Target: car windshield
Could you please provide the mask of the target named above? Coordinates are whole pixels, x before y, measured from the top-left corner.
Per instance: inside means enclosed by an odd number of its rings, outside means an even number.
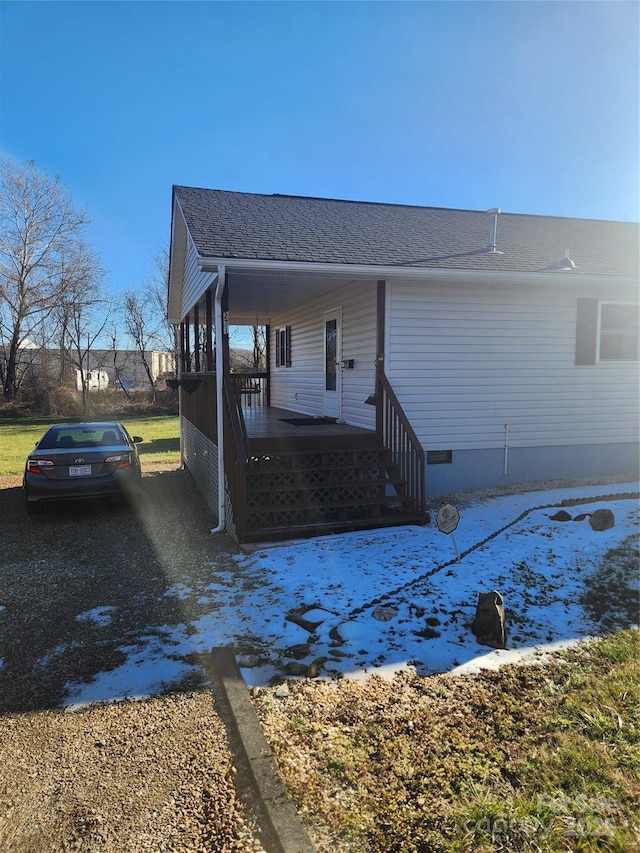
[[[68,426],[52,429],[47,432],[38,446],[41,449],[74,449],[100,447],[123,444],[123,438],[119,430],[113,425],[84,425],[80,426]]]

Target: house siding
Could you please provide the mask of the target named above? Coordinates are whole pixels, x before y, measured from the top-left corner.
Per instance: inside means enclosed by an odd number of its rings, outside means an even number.
[[[181,317],[183,317],[192,310],[193,306],[197,304],[213,281],[216,275],[209,271],[203,272],[197,262],[198,255],[192,241],[188,238],[185,259],[184,285],[182,294]]]
[[[556,476],[577,476],[607,471],[630,471],[629,464],[637,469],[638,401],[637,362],[610,362],[586,366],[576,365],[577,298],[633,299],[630,290],[614,293],[596,285],[578,291],[568,286],[529,289],[501,286],[477,288],[413,282],[393,282],[388,289],[387,374],[425,450],[453,449],[455,465],[427,466],[427,480],[431,493],[439,483],[458,486],[466,479],[470,487],[502,482],[506,424],[509,428],[509,479],[515,481],[541,479],[542,471],[559,472]]]
[[[374,390],[375,374],[376,308],[376,282],[358,282],[332,291],[324,296],[299,305],[293,310],[271,318],[271,405],[318,417],[323,413],[324,365],[323,313],[340,307],[342,311],[342,342],[340,359],[354,359],[354,369],[342,369],[341,396],[342,418],[346,423],[368,429],[375,429],[375,408],[363,403]],[[275,331],[291,326],[291,367],[275,367]]]

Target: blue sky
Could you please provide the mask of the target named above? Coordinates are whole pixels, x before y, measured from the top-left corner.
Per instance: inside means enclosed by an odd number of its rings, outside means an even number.
[[[172,183],[263,193],[284,193],[474,209],[637,221],[639,216],[639,4],[631,2],[161,2],[0,2],[0,152],[16,160],[32,159],[61,178],[92,218],[89,235],[116,289],[141,285],[154,253],[168,241]]]

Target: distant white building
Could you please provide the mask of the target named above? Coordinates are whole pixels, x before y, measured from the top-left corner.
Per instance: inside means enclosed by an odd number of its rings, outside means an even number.
[[[107,388],[110,384],[107,370],[97,368],[84,371],[85,379],[87,386],[87,390],[101,390]],[[82,391],[83,387],[82,376],[82,372],[76,368],[76,385],[78,391]]]
[[[103,350],[93,350],[85,356],[83,370],[88,382],[88,390],[95,391],[108,388],[145,389],[149,387],[149,378],[137,350]],[[60,377],[61,369],[61,357],[58,349],[39,348],[28,341],[21,351],[25,374],[46,379],[56,379]],[[147,356],[152,381],[175,374],[175,357],[173,353],[162,351],[150,351]],[[71,369],[71,382],[75,374],[75,386],[78,391],[82,391],[82,375],[80,369],[71,366],[71,360],[66,360],[65,375]]]

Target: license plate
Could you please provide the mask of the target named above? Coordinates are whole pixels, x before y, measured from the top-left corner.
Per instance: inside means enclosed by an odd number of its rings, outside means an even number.
[[[91,465],[83,465],[81,466],[69,466],[69,476],[72,477],[91,476]]]

